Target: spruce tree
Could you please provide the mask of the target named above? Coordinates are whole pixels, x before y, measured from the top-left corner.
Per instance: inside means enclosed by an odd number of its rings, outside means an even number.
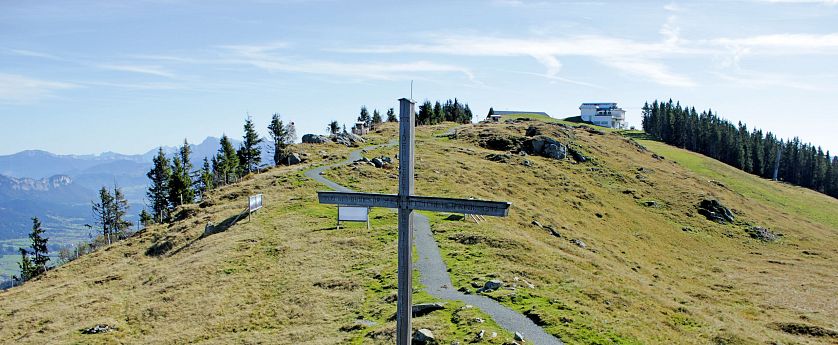
[[[376,108],[373,112],[373,115],[371,121],[371,128],[377,128],[383,121],[381,116],[378,110]]]
[[[185,199],[185,190],[191,185],[184,182],[183,178],[185,171],[180,156],[175,156],[172,160],[170,180],[169,183],[169,203],[173,209],[188,202]]]
[[[282,122],[279,113],[273,114],[271,122],[268,126],[269,134],[273,142],[273,159],[276,166],[280,165],[286,155],[287,144],[286,142],[288,133],[285,126]]]
[[[29,253],[23,248],[19,248],[21,258],[18,264],[20,271],[20,277],[14,277],[23,282],[25,282],[37,275],[35,268],[29,256]]]
[[[126,238],[132,224],[125,219],[129,210],[129,204],[121,188],[114,186],[114,194],[111,213],[112,217],[111,220],[111,228],[114,235],[117,239],[122,239]]]
[[[154,220],[151,214],[149,213],[144,209],[139,214],[140,223],[144,228],[154,223]]]
[[[339,133],[340,131],[340,126],[338,122],[336,121],[332,121],[328,124],[327,129],[331,135],[335,135]]]
[[[155,220],[161,223],[169,217],[169,183],[172,173],[169,165],[169,161],[166,157],[161,147],[153,160],[153,166],[146,176],[150,179],[151,184],[146,194],[151,204],[152,214]]]
[[[252,118],[248,116],[244,125],[244,132],[243,141],[237,153],[241,165],[240,167],[243,173],[249,173],[258,169],[261,161],[261,150],[260,145],[262,141],[255,129]]]
[[[394,108],[389,108],[386,114],[387,116],[387,122],[398,122],[398,119],[396,115],[395,116]]]
[[[216,170],[224,184],[226,184],[238,178],[239,164],[239,160],[236,151],[228,137],[226,135],[222,135],[219,151],[216,157],[217,165]]]
[[[359,122],[363,122],[367,128],[370,128],[372,121],[372,120],[366,107],[367,106],[362,106],[360,112],[360,114],[357,120]]]
[[[179,151],[181,162],[183,166],[182,174],[180,175],[181,183],[185,186],[182,191],[184,203],[186,204],[194,202],[195,196],[195,190],[193,187],[195,184],[192,179],[192,175],[194,167],[191,162],[191,148],[187,140],[184,138],[184,143]]]
[[[207,192],[213,188],[214,188],[214,177],[213,172],[210,166],[210,163],[207,157],[204,157],[203,164],[202,168],[200,172],[200,177],[198,189],[199,190],[201,199],[204,199]]]
[[[112,234],[115,230],[112,226],[113,213],[114,209],[114,198],[106,187],[103,186],[99,192],[99,198],[98,202],[93,202],[92,209],[95,219],[95,223],[101,227],[103,237],[108,244],[112,244]]]
[[[32,265],[36,276],[47,271],[47,264],[50,259],[48,255],[48,249],[47,245],[48,239],[44,235],[44,230],[41,225],[40,220],[36,217],[32,218],[33,223],[32,232],[28,235],[31,241]]]

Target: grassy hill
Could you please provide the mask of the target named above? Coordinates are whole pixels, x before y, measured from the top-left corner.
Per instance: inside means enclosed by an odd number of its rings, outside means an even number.
[[[495,277],[517,287],[488,293],[496,300],[529,316],[568,344],[828,344],[838,342],[838,273],[838,200],[804,189],[761,179],[698,155],[655,142],[637,142],[616,132],[537,121],[468,125],[457,128],[456,137],[440,136],[455,124],[420,127],[417,134],[416,194],[512,201],[510,216],[476,223],[448,220],[447,214],[427,213],[456,288],[474,290],[471,284]],[[307,167],[338,161],[350,149],[331,145],[299,145],[312,158],[308,165],[276,168],[213,192],[207,201],[181,209],[181,221],[149,228],[129,239],[69,263],[24,286],[0,293],[0,340],[16,343],[181,343],[384,344],[392,342],[396,264],[395,212],[383,209],[373,210],[371,231],[357,223],[335,230],[335,207],[317,204],[315,190],[324,189],[301,174]],[[415,327],[431,328],[443,344],[471,342],[482,328],[499,336],[483,342],[500,344],[512,339],[477,309],[449,302],[444,310],[415,319]],[[513,154],[491,162],[486,156],[503,153],[483,148],[489,139],[522,140],[529,125],[592,158],[585,163]],[[326,176],[357,191],[396,192],[396,170],[357,165],[331,169]],[[736,223],[724,225],[708,221],[695,208],[704,199],[717,199],[735,211]],[[263,192],[267,207],[249,219],[234,221],[245,206],[248,194]],[[770,244],[751,238],[746,231],[757,224],[783,236]],[[396,136],[396,127],[389,123],[368,138],[381,144]],[[79,330],[104,323],[117,328],[109,333],[86,335]],[[396,155],[395,146],[368,151],[365,156]],[[421,290],[414,295],[417,303],[432,300]]]

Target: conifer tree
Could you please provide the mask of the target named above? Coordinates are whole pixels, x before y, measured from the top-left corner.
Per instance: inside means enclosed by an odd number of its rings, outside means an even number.
[[[48,263],[50,259],[48,255],[48,249],[47,245],[48,239],[43,235],[44,231],[40,221],[37,217],[32,217],[33,224],[32,231],[29,235],[31,243],[32,265],[35,276],[46,272]]]
[[[367,106],[362,106],[360,112],[360,114],[357,120],[359,122],[363,122],[367,128],[370,128],[372,121],[372,120],[366,107]]]
[[[276,166],[280,165],[287,153],[287,139],[288,133],[285,126],[282,122],[279,113],[273,114],[271,122],[268,126],[269,134],[273,143],[273,159]]]
[[[203,164],[202,168],[200,172],[200,177],[198,187],[200,193],[201,199],[204,199],[207,192],[213,188],[214,188],[214,177],[213,172],[210,166],[210,163],[207,157],[204,157]]]
[[[111,213],[112,217],[111,222],[111,228],[115,237],[118,239],[122,239],[126,238],[132,224],[124,218],[128,215],[129,204],[121,188],[114,186],[114,194]]]
[[[244,125],[244,132],[243,141],[237,153],[240,163],[240,167],[243,173],[249,173],[258,169],[261,159],[261,151],[260,144],[262,140],[256,131],[251,117],[248,116]]]
[[[377,128],[383,121],[381,116],[378,110],[376,108],[373,112],[373,115],[371,121],[371,128]]]
[[[387,122],[398,122],[398,119],[396,115],[395,116],[394,108],[389,108],[386,114],[387,116]]]
[[[92,208],[95,219],[95,223],[101,227],[103,237],[108,244],[112,244],[112,234],[115,230],[112,226],[113,213],[114,209],[114,198],[106,187],[103,186],[99,192],[99,198],[98,202],[93,202]]]
[[[170,180],[169,183],[169,203],[173,209],[183,204],[188,203],[184,196],[185,190],[191,186],[191,183],[186,183],[183,178],[185,171],[180,156],[175,156],[172,160]]]
[[[169,165],[169,161],[166,157],[161,147],[153,160],[153,166],[146,176],[150,179],[151,184],[147,192],[147,196],[151,204],[152,214],[155,220],[161,223],[169,217],[169,183],[172,173]]]
[[[149,213],[144,209],[142,209],[139,215],[140,223],[144,228],[154,223],[154,220],[151,214]]]
[[[222,135],[219,151],[216,157],[217,164],[215,169],[224,185],[234,180],[238,177],[239,163],[239,159],[236,152],[230,140],[226,135]]]
[[[21,257],[20,261],[18,263],[20,270],[20,277],[13,277],[22,282],[25,282],[37,275],[35,268],[29,256],[29,253],[23,248],[19,248],[19,250]]]
[[[494,115],[494,112],[493,107],[490,107],[488,114],[489,116]],[[648,105],[649,104],[645,105],[648,106]],[[644,108],[645,110],[645,107]]]
[[[339,133],[340,131],[340,126],[338,122],[336,121],[332,121],[328,124],[327,129],[331,135],[335,135]]]
[[[190,203],[194,202],[195,196],[195,190],[193,187],[195,184],[192,179],[192,175],[194,167],[191,162],[191,148],[187,140],[185,138],[183,145],[179,151],[181,162],[183,166],[182,174],[180,176],[181,182],[184,186],[182,193],[183,197],[184,203]]]

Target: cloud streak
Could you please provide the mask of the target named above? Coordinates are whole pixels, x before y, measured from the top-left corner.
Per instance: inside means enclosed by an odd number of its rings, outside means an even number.
[[[123,64],[104,64],[100,65],[97,65],[97,67],[102,69],[115,71],[126,72],[150,75],[161,77],[170,78],[175,78],[174,74],[166,70],[160,66],[152,65],[145,65]]]
[[[37,79],[21,75],[0,73],[0,103],[9,104],[24,104],[33,102],[53,95],[53,91],[76,88],[80,86],[75,84],[62,82]]]

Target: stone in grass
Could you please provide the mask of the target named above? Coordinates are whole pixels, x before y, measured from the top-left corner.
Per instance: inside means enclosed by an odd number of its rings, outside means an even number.
[[[413,335],[412,344],[435,344],[436,341],[432,332],[428,329],[423,328],[416,331]]]
[[[373,158],[373,159],[369,161],[377,168],[381,168],[384,166],[384,162],[379,158]]]
[[[772,242],[778,240],[778,235],[762,227],[754,226],[746,231],[750,237],[761,241],[768,242]]]
[[[105,324],[99,324],[90,328],[82,329],[81,332],[83,334],[93,334],[106,333],[116,329],[115,327]]]
[[[493,291],[499,289],[503,286],[503,282],[501,280],[497,279],[492,279],[494,280],[487,281],[484,285],[478,292],[488,292]]]
[[[582,240],[578,239],[571,239],[570,242],[584,249],[588,247],[587,246]]]
[[[524,341],[524,337],[521,333],[517,332],[515,332],[514,337],[515,340],[518,341]]]
[[[444,309],[444,304],[440,303],[422,303],[413,305],[412,310],[412,314],[414,317],[418,317],[429,314],[431,312]]]

